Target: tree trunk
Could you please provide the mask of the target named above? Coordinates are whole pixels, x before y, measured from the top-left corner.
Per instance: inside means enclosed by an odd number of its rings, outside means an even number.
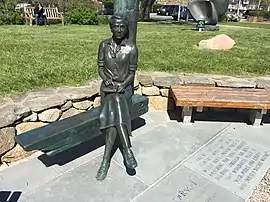
[[[149,21],[150,19],[150,14],[152,7],[153,3],[154,5],[155,0],[141,0],[140,3],[140,20],[143,21]]]
[[[114,7],[114,13],[120,13],[125,14],[128,18],[130,23],[129,26],[129,40],[136,44],[137,28],[138,10],[138,1],[136,0],[115,0]]]

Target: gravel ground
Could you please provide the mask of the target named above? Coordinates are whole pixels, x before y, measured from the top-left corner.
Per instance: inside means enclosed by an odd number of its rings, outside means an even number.
[[[247,202],[270,202],[270,168],[264,177],[261,181],[259,185],[257,186],[252,195]]]

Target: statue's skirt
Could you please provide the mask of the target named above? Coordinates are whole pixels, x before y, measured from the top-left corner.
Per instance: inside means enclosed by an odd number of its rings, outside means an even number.
[[[119,124],[125,125],[128,131],[128,134],[131,135],[131,119],[130,114],[131,110],[131,97],[132,95],[131,90],[131,86],[129,86],[125,89],[125,93],[106,93],[102,91],[102,86],[101,89],[101,98],[100,115],[99,120],[100,118],[100,129],[102,130],[115,126]]]

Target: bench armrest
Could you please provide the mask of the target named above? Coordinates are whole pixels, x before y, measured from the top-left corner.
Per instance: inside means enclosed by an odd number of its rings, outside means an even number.
[[[63,19],[64,13],[62,12],[58,12],[58,16],[62,17]]]
[[[26,18],[29,18],[34,19],[34,15],[33,17],[32,13],[26,12],[24,13]]]

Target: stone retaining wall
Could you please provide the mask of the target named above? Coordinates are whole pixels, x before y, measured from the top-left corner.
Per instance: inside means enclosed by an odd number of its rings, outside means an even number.
[[[100,80],[94,80],[89,82],[85,86],[75,87],[62,87],[54,89],[48,89],[36,91],[4,98],[0,98],[0,162],[13,162],[31,155],[34,152],[25,152],[20,146],[15,144],[14,140],[14,136],[35,128],[69,117],[93,108],[99,105],[100,100],[99,93]],[[169,94],[169,87],[172,85],[194,85],[213,86],[236,87],[259,88],[270,88],[270,78],[251,78],[247,79],[223,76],[205,75],[200,74],[186,75],[176,75],[159,72],[150,73],[141,73],[136,76],[135,83],[135,93],[144,95],[149,98],[149,106],[150,110],[170,110],[174,108],[174,103]]]

